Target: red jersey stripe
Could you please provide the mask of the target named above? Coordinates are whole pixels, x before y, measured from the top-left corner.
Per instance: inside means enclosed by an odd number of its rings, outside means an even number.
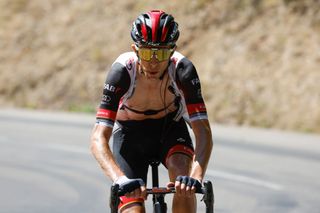
[[[206,112],[206,107],[204,103],[199,103],[197,104],[189,104],[188,103],[187,108],[189,115],[200,112]]]
[[[114,121],[116,117],[116,112],[110,110],[104,109],[99,109],[96,115],[96,117],[101,118],[110,119]]]

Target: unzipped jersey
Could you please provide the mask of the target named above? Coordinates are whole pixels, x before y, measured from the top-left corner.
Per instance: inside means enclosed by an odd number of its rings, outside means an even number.
[[[116,117],[117,111],[122,108],[128,99],[133,95],[136,82],[137,68],[138,58],[134,52],[128,52],[120,55],[112,65],[109,71],[104,85],[102,98],[96,117],[97,124],[113,127]],[[189,123],[196,120],[203,119],[208,119],[205,104],[202,95],[200,81],[196,70],[191,61],[178,52],[177,51],[171,56],[168,68],[168,72],[170,80],[169,86],[174,94],[179,100],[177,113],[173,120],[178,120],[182,117]]]

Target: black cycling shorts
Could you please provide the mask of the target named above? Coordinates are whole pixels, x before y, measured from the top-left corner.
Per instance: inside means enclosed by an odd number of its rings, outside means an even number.
[[[194,150],[192,141],[189,134],[185,121],[181,119],[177,122],[172,120],[176,112],[173,112],[160,119],[149,119],[138,121],[134,120],[124,121],[117,121],[119,127],[113,132],[113,154],[117,163],[128,178],[142,178],[146,183],[147,177],[148,167],[151,160],[159,160],[165,167],[167,158],[171,155],[178,152],[189,156],[192,158]]]

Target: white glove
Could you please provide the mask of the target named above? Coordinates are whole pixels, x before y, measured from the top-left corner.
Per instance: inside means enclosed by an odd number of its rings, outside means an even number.
[[[125,176],[121,176],[115,180],[113,184],[118,184],[119,186],[119,195],[124,195],[126,193],[131,192],[140,187],[141,186],[145,186],[145,184],[143,180],[139,178],[140,179],[130,179]]]
[[[120,186],[124,184],[125,183],[130,181],[130,179],[128,178],[124,175],[119,177],[114,181],[113,185],[118,184]]]

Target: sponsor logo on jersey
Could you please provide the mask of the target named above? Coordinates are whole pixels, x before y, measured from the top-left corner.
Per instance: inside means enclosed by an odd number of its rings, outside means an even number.
[[[115,92],[116,88],[115,86],[108,84],[104,84],[104,89],[105,89],[111,92]]]
[[[184,143],[186,140],[183,138],[179,138],[176,140],[180,143]]]
[[[174,57],[172,57],[171,60],[174,64],[177,64],[178,58]]]
[[[200,82],[199,78],[195,78],[191,80],[192,85],[200,84]]]
[[[111,97],[107,95],[103,95],[102,98],[102,103],[105,104],[109,103],[111,101]]]
[[[197,97],[199,98],[203,98],[202,97],[201,89],[198,89],[197,93]]]
[[[129,70],[131,70],[133,67],[134,58],[130,58],[127,62],[126,64],[126,68]]]

